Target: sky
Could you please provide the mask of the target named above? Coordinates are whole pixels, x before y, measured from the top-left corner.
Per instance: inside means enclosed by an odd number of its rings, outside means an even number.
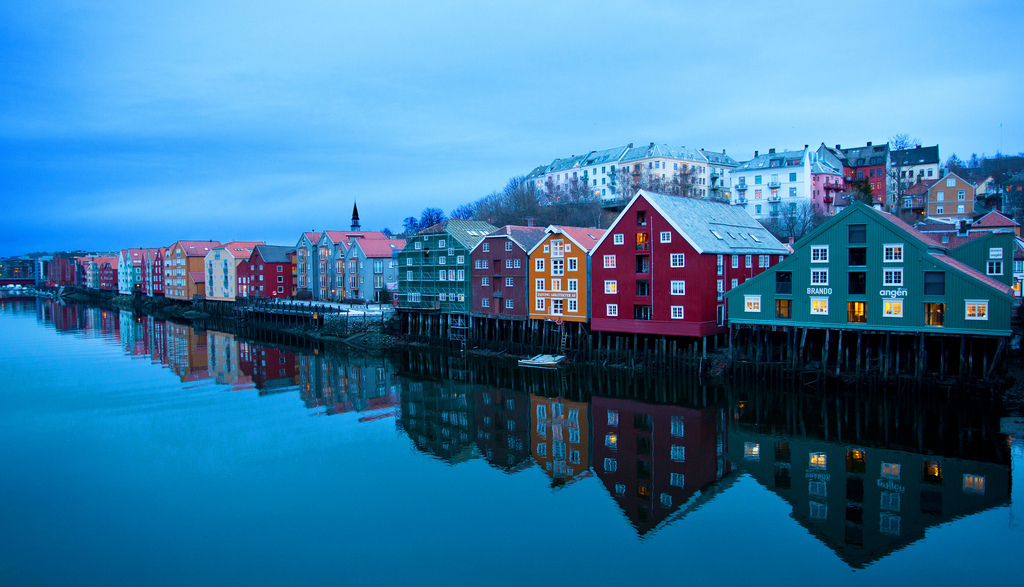
[[[940,148],[940,156],[1024,152],[1024,38],[1022,1],[692,2],[635,0],[630,2],[347,1],[49,1],[0,3],[0,252],[0,256],[58,250],[112,251],[123,248],[165,246],[179,239],[252,240],[292,246],[303,230],[348,229],[353,203],[358,203],[363,230],[402,229],[402,220],[429,206],[449,211],[502,188],[508,180],[561,157],[633,143],[662,143],[725,151],[740,162],[770,148],[880,143],[901,132]]]

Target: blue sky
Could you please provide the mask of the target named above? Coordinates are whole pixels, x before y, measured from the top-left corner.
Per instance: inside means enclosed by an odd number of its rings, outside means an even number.
[[[173,3],[107,2],[7,2],[0,5],[0,194],[6,209],[0,221],[0,255],[78,248],[97,250],[164,245],[183,238],[295,243],[301,230],[347,228],[353,201],[358,202],[364,229],[401,228],[402,219],[432,205],[448,211],[502,187],[508,179],[554,159],[595,149],[650,141],[722,150],[741,160],[770,147],[878,143],[901,131],[940,147],[941,156],[1024,152],[1024,110],[1021,105],[1024,5],[1020,0],[957,2],[752,3],[608,2],[288,2],[181,0]]]

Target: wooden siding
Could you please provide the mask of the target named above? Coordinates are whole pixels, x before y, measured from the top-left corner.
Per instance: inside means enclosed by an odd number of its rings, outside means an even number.
[[[445,232],[413,236],[398,257],[399,306],[408,308],[435,309],[445,313],[469,313],[472,307],[469,253],[458,241]],[[419,294],[420,302],[410,302],[410,295]],[[441,280],[438,273],[443,269],[446,273],[445,279]],[[457,262],[461,255],[463,262]]]
[[[563,233],[550,233],[532,250],[528,260],[529,281],[528,290],[530,319],[561,319],[568,322],[587,322],[589,317],[588,292],[589,273],[587,251],[581,248]],[[564,261],[562,275],[552,275],[552,260],[557,258]],[[553,302],[558,299],[563,301],[561,314],[553,314]],[[561,245],[563,252],[561,257],[553,256],[556,244]],[[569,291],[569,282],[572,278],[576,280],[576,291]],[[569,300],[576,300],[577,308],[574,312],[569,310]],[[537,299],[544,299],[544,311],[537,309]],[[544,289],[539,291],[536,286],[537,280],[544,280]],[[543,271],[537,271],[538,260],[543,261]],[[575,259],[575,270],[570,271],[570,259]],[[560,289],[555,290],[553,284],[556,280]],[[570,250],[564,250],[567,245]]]
[[[1004,231],[991,233],[968,242],[950,251],[949,255],[979,272],[1007,285],[1013,286],[1013,268],[1014,234],[1008,229]],[[1000,261],[999,265],[990,267],[990,261]]]
[[[895,225],[881,219],[879,213],[857,203],[801,241],[792,255],[769,271],[727,294],[731,320],[736,323],[828,328],[843,328],[879,331],[1001,335],[1008,334],[1013,297],[935,258],[929,253],[944,254],[936,248],[930,251],[927,245]],[[924,296],[924,276],[929,271],[942,272],[945,280],[945,294]],[[926,326],[925,303],[945,303],[944,326]],[[983,300],[988,302],[988,318],[984,320],[966,319],[966,300]],[[776,294],[776,275],[784,271],[792,272],[792,294]],[[849,273],[865,271],[865,294],[849,293]],[[883,284],[883,272],[888,268],[903,268],[903,285],[898,287]],[[865,302],[865,322],[848,322],[848,302]],[[903,244],[903,262],[884,262],[884,245]],[[864,244],[850,244],[849,225],[865,225],[867,237]],[[885,301],[900,300],[903,304],[901,317],[883,317]],[[866,265],[850,266],[850,248],[866,248]],[[828,246],[828,263],[811,262],[812,247]],[[776,300],[791,300],[790,319],[776,317]],[[811,314],[812,298],[827,299],[828,314]],[[828,284],[811,284],[811,271],[828,268]],[[760,296],[760,311],[746,311],[746,296]]]
[[[527,252],[506,235],[486,237],[470,254],[472,281],[472,313],[498,317],[511,317],[523,319],[527,318],[529,305],[528,261]],[[506,243],[511,244],[511,250],[506,250]],[[511,308],[506,307],[509,300],[513,303]],[[483,285],[483,279],[487,279],[487,286]],[[483,306],[483,300],[487,300],[487,307]]]

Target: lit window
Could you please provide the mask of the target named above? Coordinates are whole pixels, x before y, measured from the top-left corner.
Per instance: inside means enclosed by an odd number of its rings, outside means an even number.
[[[617,317],[618,314],[617,309],[617,304],[606,304],[606,317]]]
[[[811,298],[811,314],[822,315],[828,315],[828,298]]]
[[[826,469],[827,458],[825,452],[815,452],[809,454],[809,464],[810,468],[817,469]]]
[[[884,303],[884,308],[883,315],[886,317],[903,317],[903,302],[898,300],[886,300]]]
[[[983,476],[968,474],[963,474],[963,491],[972,493],[985,494],[985,477]]]
[[[987,311],[988,301],[976,300],[965,300],[966,310],[966,319],[973,320],[988,320],[988,315]]]
[[[606,280],[604,283],[604,294],[617,294],[617,280]]]
[[[745,305],[745,312],[761,312],[761,295],[744,295]]]
[[[744,458],[748,460],[759,460],[760,456],[760,447],[758,443],[746,442],[744,445]]]
[[[882,462],[881,467],[881,476],[886,479],[899,480],[900,478],[900,464],[896,463],[892,463]]]
[[[605,442],[605,446],[613,450],[617,449],[617,434],[611,433],[606,435]]]
[[[604,255],[603,258],[604,264],[604,268],[616,268],[616,255]]]

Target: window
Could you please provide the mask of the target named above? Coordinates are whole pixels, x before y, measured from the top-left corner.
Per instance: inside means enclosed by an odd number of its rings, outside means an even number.
[[[1003,275],[1003,266],[1001,260],[989,260],[987,263],[987,275]]]
[[[867,275],[865,271],[850,271],[848,274],[848,293],[852,295],[862,295],[866,293]]]
[[[465,263],[465,259],[464,255],[458,255],[456,258],[456,263],[459,264],[463,264]],[[377,263],[379,263],[380,262],[375,262],[375,268]],[[378,271],[376,272],[380,272],[382,271]]]
[[[670,282],[671,291],[671,295],[685,295],[685,280],[674,280]]]
[[[749,312],[761,312],[761,296],[743,296],[743,301],[744,311]]]
[[[671,243],[671,239],[672,235],[671,231],[661,231],[659,237],[659,243]]]
[[[942,214],[944,213],[944,209],[943,205],[937,205],[936,208],[936,214]]]
[[[883,317],[903,317],[903,302],[900,300],[885,300],[883,303]]]
[[[958,200],[960,201],[964,201],[965,199],[965,190],[959,190],[958,193]]]
[[[648,305],[634,305],[634,320],[643,320],[645,321],[652,320],[653,315],[652,310],[652,306]]]
[[[617,471],[617,463],[616,459],[610,458],[604,458],[604,472],[613,472]]]
[[[637,225],[640,226],[646,226],[647,223],[646,218],[646,211],[636,211]]]
[[[880,519],[879,524],[881,533],[885,534],[898,535],[900,534],[900,527],[901,517],[888,513],[880,513]]]
[[[512,277],[506,277],[505,284],[506,287],[513,287],[514,285],[514,278]]]
[[[811,285],[818,286],[827,286],[829,282],[829,269],[811,269]]]
[[[543,272],[545,270],[545,266],[544,259],[542,258],[537,258],[535,261],[535,271],[539,272]]]
[[[606,317],[617,317],[618,315],[617,304],[606,304]]]
[[[671,306],[670,313],[672,319],[684,319],[684,311],[683,306]]]
[[[848,323],[866,323],[866,302],[860,301],[852,301],[848,303]]]
[[[570,291],[574,292],[578,291],[578,279],[567,279],[567,291]]]
[[[489,285],[489,277],[482,277],[481,280],[481,286],[484,287],[488,287]]]
[[[745,268],[752,268],[752,255],[746,255],[745,258]]]
[[[985,477],[971,474],[963,474],[963,491],[972,493],[985,494]]]
[[[895,492],[890,492],[882,491],[880,498],[880,509],[890,511],[900,511],[901,507],[900,501],[900,494]]]
[[[489,252],[489,243],[485,243],[482,243],[482,252]]]
[[[509,269],[513,268],[513,261],[511,258],[507,258],[506,260],[505,258],[505,268]]]
[[[827,465],[827,458],[826,453],[822,452],[814,452],[809,454],[809,467],[813,469],[825,469]]]
[[[533,281],[533,288],[538,291],[544,291],[544,280],[542,279],[536,279],[534,280]]]
[[[604,294],[617,294],[617,280],[606,280],[604,283]]]
[[[784,299],[778,299],[776,302],[776,318],[785,319],[791,319],[792,300]]]
[[[604,264],[604,268],[616,268],[616,255],[604,255],[603,258]]]
[[[811,262],[816,263],[828,263],[829,259],[829,248],[826,244],[822,246],[811,246]]]
[[[624,235],[622,234],[614,234],[613,237],[613,244],[616,245],[620,245],[624,244]]]
[[[439,275],[438,279],[442,281],[446,280],[447,273],[446,270],[442,269],[440,270],[439,271]]]
[[[445,293],[440,293],[438,296],[438,300],[441,301],[447,301],[447,294]]]
[[[988,302],[987,300],[965,300],[966,310],[966,319],[971,320],[988,320],[988,315],[987,310]]]
[[[445,248],[446,246],[446,242],[444,239],[440,239],[438,243],[439,248]]]
[[[541,312],[545,311],[545,299],[543,298],[537,298],[535,301],[535,310]]]
[[[947,178],[946,185],[946,187],[956,187],[956,183],[955,178]]]
[[[724,260],[723,255],[719,254],[717,257],[717,275],[722,276],[724,272]]]
[[[811,298],[811,315],[828,315],[828,298]]]
[[[903,268],[888,268],[883,270],[883,285],[888,287],[891,286],[903,286]]]
[[[505,301],[505,308],[508,309],[512,309],[513,307],[513,299],[511,298],[506,298]]]
[[[884,253],[883,258],[884,262],[903,262],[904,259],[903,254],[903,244],[887,244],[883,246]]]
[[[511,251],[513,250],[513,246],[512,242],[506,242],[505,245],[505,251]]]
[[[849,248],[848,263],[851,266],[866,266],[867,262],[867,249],[861,247]]]
[[[733,278],[731,281],[731,285],[730,289],[733,289],[737,287],[738,285],[738,278]]]
[[[848,228],[848,235],[849,243],[854,244],[867,243],[867,235],[866,224],[851,224]]]
[[[674,462],[685,462],[685,446],[677,445],[670,445],[670,459]]]
[[[739,256],[737,255],[732,255],[732,259],[731,266],[733,268],[738,268],[739,266]]]
[[[489,308],[490,304],[489,305],[490,298],[485,297],[481,297],[481,307],[484,308]]]
[[[813,501],[809,501],[809,517],[812,519],[817,519],[822,520],[827,519],[827,505],[825,504]]]
[[[881,462],[881,472],[880,474],[882,478],[899,481],[900,477],[900,464],[895,463]]]
[[[670,255],[670,267],[674,268],[678,268],[685,267],[685,253],[674,253]]]
[[[925,324],[931,326],[944,326],[944,303],[925,303]]]
[[[578,270],[578,259],[575,257],[571,257],[567,259],[568,264],[567,271],[574,272]],[[518,259],[517,261],[517,268],[518,266]]]
[[[569,300],[568,301],[568,311],[574,313],[578,312],[578,301],[575,299],[571,299]]]

